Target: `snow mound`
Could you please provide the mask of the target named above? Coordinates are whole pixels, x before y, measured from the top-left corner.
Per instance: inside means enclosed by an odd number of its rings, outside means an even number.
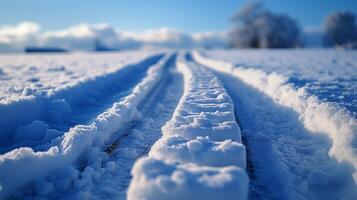
[[[219,80],[209,71],[201,66],[191,62],[184,63],[183,61],[178,59],[178,67],[185,75],[187,80],[185,83],[185,92],[184,96],[180,102],[179,107],[174,114],[172,119],[162,128],[164,134],[177,134],[189,139],[199,136],[209,136],[212,140],[221,141],[228,139],[231,139],[238,142],[241,142],[240,130],[238,125],[235,120],[232,101],[226,92]]]
[[[113,106],[100,115],[89,125],[78,125],[70,129],[62,138],[58,145],[51,146],[47,151],[42,151],[34,152],[33,149],[24,147],[16,149],[0,156],[0,198],[5,198],[9,196],[20,187],[32,181],[37,180],[45,176],[54,171],[59,170],[72,164],[78,160],[80,156],[84,156],[88,153],[88,158],[92,160],[96,160],[96,149],[103,146],[105,142],[109,140],[112,134],[127,122],[137,116],[137,107],[153,89],[159,82],[164,72],[164,68],[165,64],[172,55],[167,55],[157,63],[151,67],[147,74],[128,96],[127,96],[119,102],[113,104]],[[48,193],[52,187],[48,185],[39,193]],[[28,129],[43,125],[39,121],[27,128]],[[41,186],[45,183],[39,183]],[[64,102],[60,101],[61,105]],[[108,166],[109,170],[112,167]]]
[[[135,175],[130,188],[128,196],[128,200],[135,199],[154,199],[158,200],[163,199],[213,199],[246,199],[248,194],[248,178],[244,170],[238,167],[231,166],[223,167],[214,167],[202,166],[194,164],[183,164],[167,163],[160,160],[149,158],[143,158],[137,162],[131,173]]]
[[[236,165],[245,168],[245,147],[241,143],[230,140],[218,141],[212,141],[208,136],[204,137],[199,136],[194,139],[187,139],[183,137],[177,136],[170,137],[164,137],[160,140],[154,145],[149,153],[149,156],[154,157],[160,160],[166,160],[174,162],[187,163],[192,162],[201,165],[213,166],[222,167],[220,166]]]
[[[244,169],[246,165],[245,160],[245,148],[241,142],[240,128],[235,121],[233,103],[220,82],[210,71],[201,66],[185,60],[184,54],[179,54],[176,63],[179,71],[184,74],[184,93],[171,119],[162,127],[163,137],[154,144],[149,153],[149,157],[137,162],[132,171],[133,178],[128,191],[128,199],[215,199],[219,197],[225,199],[247,199],[248,179]]]

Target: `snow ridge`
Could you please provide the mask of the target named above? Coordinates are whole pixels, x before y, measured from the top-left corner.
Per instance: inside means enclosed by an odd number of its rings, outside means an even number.
[[[0,156],[0,198],[2,199],[10,196],[18,188],[34,180],[39,179],[56,170],[70,165],[77,161],[79,157],[91,152],[91,149],[96,149],[103,146],[110,138],[112,134],[126,123],[137,117],[137,107],[153,89],[157,85],[164,73],[164,67],[171,55],[167,55],[148,70],[147,74],[128,96],[119,102],[114,103],[112,107],[96,117],[93,122],[88,125],[77,125],[72,128],[59,139],[59,143],[51,147],[46,151],[40,151],[36,152],[31,148],[26,147],[18,148]]]
[[[215,199],[219,198],[228,199],[246,199],[248,194],[248,178],[244,169],[246,165],[245,160],[245,148],[242,144],[239,126],[235,121],[233,104],[218,78],[202,66],[186,61],[183,52],[177,58],[177,68],[184,76],[184,93],[171,119],[162,127],[163,137],[152,146],[148,156],[137,161],[132,170],[133,178],[128,189],[128,199]]]
[[[161,53],[155,53],[157,54],[141,55],[136,63],[127,64],[117,67],[104,74],[95,74],[91,77],[82,77],[72,80],[67,83],[59,84],[54,88],[44,91],[44,94],[37,91],[30,92],[24,96],[20,96],[15,100],[8,100],[4,103],[0,103],[0,113],[5,114],[0,117],[0,125],[2,128],[0,131],[0,145],[16,144],[18,142],[23,142],[20,137],[16,137],[15,133],[18,128],[22,126],[28,125],[35,120],[41,120],[56,124],[61,123],[67,118],[71,111],[86,104],[95,102],[98,99],[102,98],[103,93],[108,93],[112,90],[119,90],[115,86],[121,87],[121,84],[115,84],[124,77],[129,75],[134,70],[138,68],[145,70],[146,66],[156,63],[164,55]],[[63,70],[57,73],[60,76],[57,81],[61,80],[61,73],[67,73],[66,68],[62,66],[63,67],[55,70]],[[55,78],[53,74],[57,74],[53,72],[50,77]],[[128,60],[132,59],[128,54]],[[46,70],[54,70],[52,67]],[[39,82],[44,85],[46,85],[46,83]],[[51,63],[47,64],[51,66]]]
[[[335,158],[340,162],[346,162],[353,166],[355,171],[353,177],[356,184],[357,182],[357,120],[350,115],[346,110],[342,109],[337,106],[321,101],[316,97],[307,93],[303,88],[295,89],[292,84],[287,83],[288,78],[276,73],[267,73],[259,69],[241,68],[236,67],[232,64],[218,60],[214,60],[203,56],[198,52],[196,50],[193,54],[194,59],[198,62],[214,69],[218,71],[234,75],[245,83],[257,89],[270,97],[277,103],[293,109],[299,114],[300,119],[308,130],[314,133],[319,133],[326,134],[331,140],[332,146],[329,152],[330,156]]]

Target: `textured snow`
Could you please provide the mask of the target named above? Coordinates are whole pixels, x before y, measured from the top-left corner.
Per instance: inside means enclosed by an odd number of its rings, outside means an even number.
[[[149,153],[148,157],[137,162],[132,170],[133,178],[128,191],[128,199],[215,199],[219,196],[224,199],[247,199],[248,179],[244,169],[246,165],[245,160],[245,148],[241,143],[240,129],[235,120],[233,104],[217,77],[201,66],[187,61],[181,53],[177,60],[178,69],[184,74],[184,93],[177,108],[174,113],[172,119],[162,127],[163,137],[154,144]]]
[[[248,178],[243,169],[233,166],[219,167],[213,167],[197,165],[192,163],[188,164],[181,164],[167,163],[161,160],[145,158],[138,161],[135,165],[132,171],[134,175],[129,191],[128,199],[155,199],[159,200],[164,199],[219,199],[246,199],[248,187]]]
[[[356,57],[354,51],[316,50],[210,50],[188,53],[161,52],[148,50],[116,53],[90,53],[27,55],[0,55],[0,73],[1,89],[0,120],[0,199],[232,199],[354,199],[357,195],[357,143],[356,100],[353,93],[356,89]],[[12,85],[21,89],[12,91]]]
[[[161,55],[157,53],[148,51],[136,52],[125,52],[113,54],[92,54],[88,53],[49,55],[0,55],[1,59],[0,66],[5,75],[0,76],[1,85],[0,88],[0,113],[7,113],[0,116],[0,136],[1,140],[0,145],[2,148],[1,152],[5,152],[12,149],[15,143],[13,136],[19,126],[26,126],[36,120],[43,121],[53,128],[64,132],[74,125],[76,120],[75,114],[88,107],[93,107],[102,103],[106,96],[114,96],[116,91],[131,87],[131,82],[135,82],[135,77],[130,80],[130,73],[136,70],[145,72],[147,66],[157,61]],[[137,71],[139,80],[141,78],[140,73]],[[33,146],[29,144],[25,146]]]
[[[67,191],[57,190],[49,195],[45,196],[51,199],[60,197],[67,199],[77,198],[85,193],[87,199],[125,199],[127,188],[131,179],[130,170],[136,159],[147,153],[151,146],[157,139],[161,137],[161,127],[171,116],[182,94],[182,79],[180,74],[173,69],[174,59],[170,59],[165,68],[169,71],[173,70],[166,75],[151,94],[149,98],[138,107],[138,110],[144,118],[134,119],[133,124],[136,124],[131,131],[126,129],[117,131],[118,134],[114,133],[113,136],[119,135],[123,131],[128,135],[122,138],[117,146],[110,155],[99,149],[93,152],[88,160],[86,168],[91,169],[98,173],[91,173],[83,180],[80,178],[73,181],[75,182]],[[58,182],[49,177],[45,179],[55,183]],[[89,171],[86,169],[83,171]]]
[[[57,92],[97,77],[112,73],[125,66],[138,60],[141,60],[155,52],[148,51],[127,51],[119,53],[107,53],[103,54],[99,53],[85,53],[63,54],[4,54],[0,55],[0,64],[2,73],[0,75],[1,84],[0,91],[0,102],[3,104],[9,104],[14,101],[18,101],[24,98],[31,98],[31,96],[49,96]]]
[[[308,93],[317,97],[322,101],[327,102],[332,102],[350,111],[355,118],[357,118],[357,51],[333,50],[311,49],[309,50],[229,50],[216,50],[206,51],[203,53],[214,59],[222,60],[231,63],[236,67],[243,68],[259,69],[268,73],[277,73],[283,76],[287,82],[292,84],[297,88],[304,88]]]
[[[292,84],[288,82],[286,77],[275,72],[269,73],[262,71],[263,65],[261,69],[245,67],[237,67],[230,63],[220,60],[205,57],[196,52],[194,54],[195,60],[210,67],[220,74],[220,78],[224,81],[226,88],[230,90],[230,95],[234,96],[236,104],[240,106],[236,110],[243,127],[243,134],[250,144],[251,158],[255,172],[253,176],[257,183],[256,188],[262,188],[259,194],[254,194],[256,199],[260,196],[268,196],[280,199],[339,198],[343,197],[349,199],[356,195],[356,170],[357,165],[356,144],[356,136],[357,124],[355,119],[344,109],[337,105],[324,102],[312,95],[302,88],[297,88]],[[270,184],[273,180],[275,184]]]
[[[0,188],[1,186],[0,197],[3,198],[8,197],[14,191],[25,184],[40,178],[48,174],[52,171],[63,168],[72,164],[76,161],[82,153],[89,152],[89,156],[92,149],[96,149],[104,144],[110,138],[111,134],[117,130],[127,122],[137,116],[137,106],[141,103],[151,90],[155,87],[163,73],[164,64],[169,56],[166,56],[159,62],[148,70],[147,75],[132,91],[130,94],[120,101],[113,104],[113,106],[100,115],[91,123],[87,125],[77,125],[69,130],[63,137],[59,143],[51,147],[46,151],[40,151],[34,152],[33,149],[25,147],[16,149],[0,156]],[[87,170],[91,170],[90,166]]]
[[[225,140],[222,142],[209,140],[211,139],[208,136],[204,137],[199,136],[194,139],[188,140],[183,137],[177,136],[170,137],[165,137],[156,143],[152,148],[149,155],[158,159],[163,160],[168,160],[174,162],[188,163],[192,162],[201,165],[215,166],[219,167],[220,166],[237,165],[245,168],[245,148],[240,142],[236,142],[231,140]]]

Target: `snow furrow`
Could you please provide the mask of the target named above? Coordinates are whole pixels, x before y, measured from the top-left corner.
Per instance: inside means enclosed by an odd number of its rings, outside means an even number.
[[[284,78],[276,74],[268,74],[259,70],[253,69],[235,68],[232,64],[206,58],[195,52],[193,54],[196,61],[205,65],[214,70],[224,84],[234,101],[237,114],[241,122],[242,134],[248,142],[251,159],[256,179],[251,181],[250,192],[250,199],[257,199],[263,198],[272,199],[353,199],[356,195],[356,158],[354,141],[356,137],[356,121],[346,113],[328,104],[320,102],[314,96],[309,96],[302,90],[297,90],[284,82]]]
[[[172,115],[182,94],[182,75],[175,70],[175,55],[168,61],[165,76],[145,100],[138,107],[139,117],[132,122],[129,128],[125,130],[127,133],[118,139],[115,139],[116,132],[113,138],[116,143],[116,147],[112,149],[110,154],[108,155],[98,151],[98,155],[90,157],[95,158],[90,160],[84,170],[84,173],[88,174],[85,179],[86,183],[78,185],[83,179],[75,180],[72,188],[64,194],[63,193],[57,194],[63,198],[69,198],[104,199],[125,199],[128,186],[131,179],[130,170],[135,161],[140,157],[146,155],[153,143],[162,136],[161,127]],[[49,196],[50,198],[56,197],[56,194]]]
[[[87,156],[91,159],[91,155],[96,153],[110,139],[112,134],[122,127],[125,123],[129,122],[138,116],[137,109],[150,93],[157,85],[163,76],[165,69],[165,64],[171,55],[167,55],[148,70],[146,77],[142,79],[140,83],[133,89],[131,93],[120,101],[113,104],[113,106],[101,114],[91,123],[87,125],[77,125],[71,129],[60,138],[46,151],[39,151],[35,152],[33,149],[25,147],[15,149],[7,153],[0,156],[0,198],[5,198],[9,196],[17,189],[32,181],[37,180],[57,170],[62,174],[63,181],[69,184],[77,172],[71,165],[78,160],[80,156]],[[53,188],[54,186],[42,180],[39,184],[42,184],[40,193],[46,193],[48,188]],[[22,194],[18,191],[17,195]]]
[[[128,199],[215,199],[219,198],[228,199],[246,199],[248,191],[248,178],[244,170],[245,166],[245,149],[241,142],[240,130],[235,120],[232,102],[219,80],[211,73],[201,66],[185,60],[183,54],[179,54],[177,61],[178,68],[184,76],[184,93],[171,119],[162,128],[163,136],[152,147],[147,157],[136,162],[132,170],[133,177],[128,192]]]
[[[319,101],[316,97],[308,95],[303,89],[296,90],[289,84],[285,84],[286,78],[274,73],[268,74],[260,70],[236,68],[231,64],[204,58],[195,51],[194,56],[197,61],[223,72],[232,73],[246,83],[256,88],[270,97],[276,102],[280,104],[291,108],[299,114],[305,126],[313,133],[322,133],[327,135],[332,141],[332,147],[329,153],[341,162],[345,161],[354,166],[355,170],[357,170],[357,120],[344,111],[327,103]],[[357,183],[357,172],[355,176]]]
[[[143,77],[149,66],[157,62],[162,57],[162,53],[157,55],[152,55],[139,62],[123,66],[117,70],[109,73],[81,81],[71,86],[63,86],[50,91],[45,95],[37,95],[7,104],[0,104],[0,112],[5,119],[0,121],[0,126],[3,127],[0,131],[0,152],[4,153],[16,148],[23,146],[33,147],[40,144],[48,142],[61,135],[76,124],[87,124],[91,118],[93,118],[105,109],[109,107],[117,100],[130,93],[130,88],[133,88]]]

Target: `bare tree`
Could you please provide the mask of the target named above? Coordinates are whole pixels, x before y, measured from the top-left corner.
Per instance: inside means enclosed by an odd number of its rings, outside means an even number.
[[[324,41],[326,46],[336,46],[357,47],[357,35],[356,16],[353,14],[349,12],[345,12],[337,11],[327,16],[325,21],[324,24],[324,30],[325,34]]]
[[[248,4],[242,8],[233,16],[232,20],[236,26],[233,30],[230,35],[231,41],[231,46],[241,48],[289,48],[296,47],[299,43],[300,33],[300,29],[296,22],[291,18],[289,16],[277,14],[272,13],[265,9],[260,2],[254,2]]]

